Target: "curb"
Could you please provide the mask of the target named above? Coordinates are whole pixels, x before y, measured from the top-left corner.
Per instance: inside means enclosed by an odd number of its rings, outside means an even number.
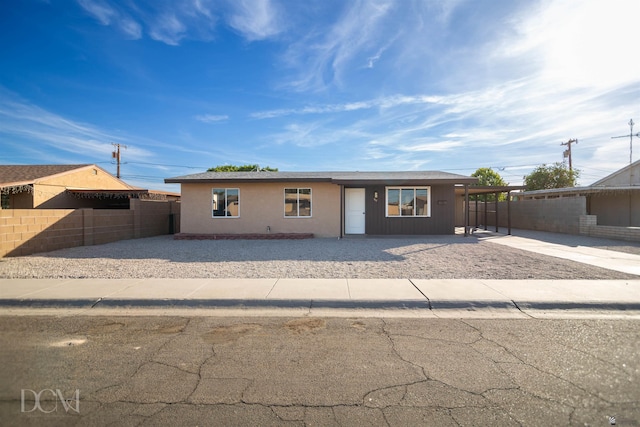
[[[520,311],[531,310],[591,310],[614,311],[640,311],[640,303],[604,302],[544,302],[526,301],[522,302],[490,301],[430,301],[408,300],[386,301],[354,300],[309,300],[303,299],[285,300],[203,299],[101,299],[0,299],[0,307],[15,308],[100,308],[104,307],[113,308],[245,308],[308,308],[367,309],[425,309],[430,311],[439,310],[450,310],[515,309]]]

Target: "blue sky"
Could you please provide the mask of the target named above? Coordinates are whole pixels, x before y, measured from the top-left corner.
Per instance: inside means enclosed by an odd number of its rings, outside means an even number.
[[[580,142],[573,146],[573,166],[583,171],[579,183],[586,186],[629,163],[629,140],[610,137],[628,134],[630,117],[638,123],[633,133],[640,131],[640,64],[638,24],[640,1],[630,0],[208,0],[22,0],[0,2],[0,164],[95,163],[116,174],[111,159],[112,143],[123,143],[121,175],[125,181],[145,188],[179,190],[177,185],[164,185],[163,178],[200,172],[214,165],[256,163],[285,171],[386,170],[440,170],[469,175],[479,167],[492,167],[513,185],[521,185],[523,176],[539,165],[562,161],[563,142],[576,137]],[[640,144],[638,140],[634,161],[640,159]]]

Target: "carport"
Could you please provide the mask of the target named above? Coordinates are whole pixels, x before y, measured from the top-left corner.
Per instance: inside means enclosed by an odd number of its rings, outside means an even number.
[[[499,231],[498,221],[499,215],[499,196],[506,193],[507,234],[511,235],[511,192],[524,190],[525,186],[482,186],[466,185],[464,186],[456,186],[455,192],[457,197],[463,197],[464,205],[463,210],[465,231],[463,235],[467,236],[472,228],[476,230],[479,222],[479,211],[478,207],[480,196],[483,198],[484,216],[484,230],[488,230],[487,219],[489,214],[495,215],[495,232]],[[471,211],[470,196],[475,196],[475,207],[474,211],[475,217],[474,226],[470,227]],[[494,199],[494,208],[490,211],[488,207],[490,203],[487,200],[489,194],[495,195]]]

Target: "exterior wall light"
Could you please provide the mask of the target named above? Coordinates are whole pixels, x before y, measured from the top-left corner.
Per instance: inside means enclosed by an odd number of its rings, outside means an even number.
[[[374,201],[376,201],[377,203],[378,199],[378,191],[374,191]]]

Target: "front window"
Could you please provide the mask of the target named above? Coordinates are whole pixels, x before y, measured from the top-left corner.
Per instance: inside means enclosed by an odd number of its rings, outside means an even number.
[[[395,188],[389,187],[386,192],[387,194],[387,217],[426,217],[430,216],[430,205],[429,201],[430,195],[430,187],[418,187],[414,188],[404,187],[399,187]]]
[[[239,189],[235,188],[214,188],[212,191],[212,217],[230,217],[235,218],[239,217]]]
[[[312,207],[311,188],[289,188],[285,190],[285,200],[284,205],[285,217],[311,217],[312,213]]]

